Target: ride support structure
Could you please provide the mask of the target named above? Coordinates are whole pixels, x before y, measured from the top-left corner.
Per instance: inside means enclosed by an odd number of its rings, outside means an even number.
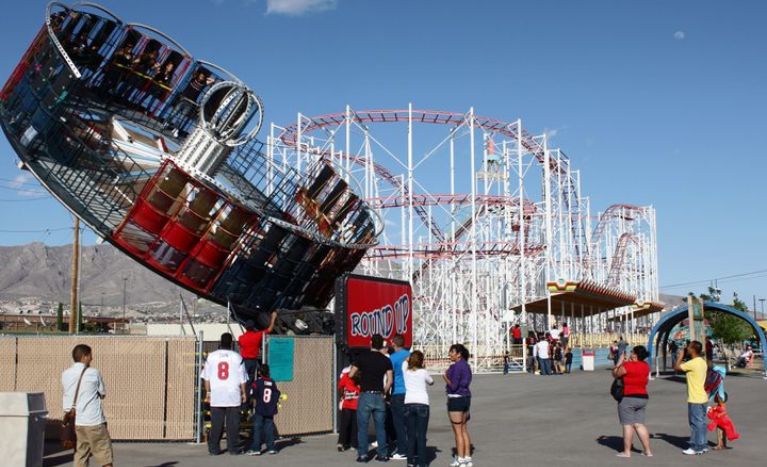
[[[356,272],[409,281],[413,284],[414,345],[434,360],[445,355],[451,343],[467,343],[479,368],[495,365],[499,357],[512,348],[509,330],[516,322],[530,329],[546,330],[556,322],[568,321],[575,332],[598,332],[618,327],[631,331],[650,318],[630,319],[637,304],[658,303],[658,288],[655,208],[616,204],[592,217],[590,198],[581,193],[582,176],[562,149],[551,147],[550,136],[529,134],[520,120],[506,122],[478,115],[473,108],[464,113],[414,109],[411,103],[405,110],[355,110],[347,106],[343,112],[312,117],[298,114],[295,123],[283,127],[272,123],[267,141],[267,158],[278,166],[302,172],[322,159],[337,169],[381,218],[384,228],[378,244],[367,251]],[[588,290],[608,290],[620,298],[621,307],[560,301],[553,283],[601,284]]]

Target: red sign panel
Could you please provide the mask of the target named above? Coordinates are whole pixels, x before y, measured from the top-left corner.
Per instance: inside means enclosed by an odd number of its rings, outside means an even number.
[[[412,290],[409,282],[349,274],[338,278],[336,284],[336,321],[338,325],[338,337],[346,348],[369,348],[371,335],[381,334],[387,342],[395,335],[400,334],[405,337],[405,347],[409,348],[412,344]]]

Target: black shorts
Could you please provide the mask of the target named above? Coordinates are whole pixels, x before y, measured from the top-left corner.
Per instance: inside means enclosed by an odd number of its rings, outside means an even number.
[[[447,408],[448,412],[469,412],[470,408],[471,400],[471,396],[464,396],[462,397],[449,397],[447,400]]]

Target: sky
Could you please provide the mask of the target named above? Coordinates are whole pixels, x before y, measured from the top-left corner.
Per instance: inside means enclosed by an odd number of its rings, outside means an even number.
[[[661,291],[678,294],[703,291],[711,279],[718,278],[726,302],[735,290],[750,305],[754,296],[767,298],[767,249],[763,246],[767,224],[764,192],[767,156],[763,138],[767,121],[767,31],[762,24],[767,15],[767,1],[563,1],[343,0],[261,0],[101,1],[125,20],[155,25],[177,40],[197,57],[216,62],[239,76],[265,100],[266,121],[285,125],[295,121],[297,111],[309,115],[342,111],[347,103],[354,108],[405,108],[410,101],[415,107],[465,112],[473,105],[479,114],[510,121],[522,118],[526,127],[548,134],[582,172],[584,192],[590,195],[594,211],[616,203],[654,206],[657,210]],[[3,137],[0,144],[0,246],[40,241],[55,245],[71,242],[69,213],[17,169],[15,155]],[[0,17],[0,81],[9,75],[43,21],[45,1],[18,1]],[[731,278],[727,277],[757,271],[762,273]],[[87,242],[96,241],[93,234],[84,235]]]

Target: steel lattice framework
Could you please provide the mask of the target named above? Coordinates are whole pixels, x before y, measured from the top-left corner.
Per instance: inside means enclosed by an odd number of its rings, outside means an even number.
[[[507,344],[508,326],[518,321],[543,328],[545,315],[535,320],[527,316],[524,304],[547,297],[547,281],[566,280],[589,280],[631,293],[641,301],[657,301],[658,287],[654,208],[616,204],[603,212],[593,227],[588,196],[582,195],[580,174],[562,150],[550,147],[547,135],[530,135],[519,120],[507,122],[479,116],[471,109],[464,113],[412,109],[412,104],[406,110],[353,110],[310,118],[299,114],[294,124],[286,126],[271,125],[267,156],[275,164],[302,170],[322,159],[330,162],[353,183],[384,221],[385,227],[379,246],[370,249],[358,269],[363,273],[410,280],[414,288],[415,342],[438,355],[454,342],[468,342],[479,356],[499,355]],[[607,326],[607,313],[598,319],[599,326]],[[549,310],[550,323],[559,310]]]

